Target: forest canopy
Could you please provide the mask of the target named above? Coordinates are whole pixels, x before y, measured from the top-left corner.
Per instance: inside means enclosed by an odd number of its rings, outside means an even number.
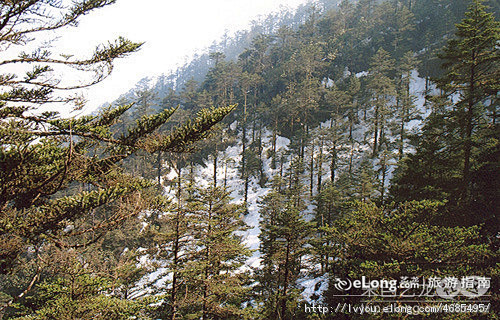
[[[0,319],[373,319],[402,317],[399,313],[350,314],[338,306],[385,305],[392,302],[430,306],[443,301],[460,304],[484,303],[482,311],[421,313],[427,319],[496,319],[499,308],[498,284],[499,266],[500,132],[498,116],[500,82],[498,2],[478,0],[437,0],[335,1],[325,0],[301,8],[293,15],[287,12],[272,16],[248,32],[241,33],[155,83],[143,81],[119,99],[91,115],[63,119],[57,112],[42,112],[42,107],[56,103],[78,110],[85,102],[74,90],[101,82],[113,69],[113,62],[139,50],[142,45],[122,38],[96,48],[90,58],[60,55],[56,48],[38,48],[0,61],[0,140]],[[8,1],[0,5],[0,49],[29,48],[43,32],[76,25],[80,17],[115,1]],[[339,293],[339,284],[364,278],[392,281],[455,279],[454,285],[431,295],[393,296],[391,301],[377,292],[368,297],[362,289]],[[82,72],[88,81],[75,84],[56,76]],[[488,287],[476,288],[478,281],[465,284],[467,279],[488,281]],[[311,311],[314,305],[329,307],[329,313]],[[17,73],[10,72],[9,65],[20,66]]]

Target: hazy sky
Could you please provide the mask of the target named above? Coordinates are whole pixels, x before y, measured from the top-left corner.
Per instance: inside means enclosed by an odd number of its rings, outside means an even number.
[[[89,102],[86,109],[92,109],[105,102],[110,102],[133,87],[143,77],[166,73],[185,61],[186,57],[190,56],[195,52],[207,47],[215,40],[219,39],[227,30],[233,31],[247,28],[258,16],[279,10],[281,6],[294,8],[307,0],[179,0],[118,0],[116,4],[97,10],[81,19],[78,27],[67,30],[56,45],[78,55],[90,54],[93,47],[122,36],[131,40],[146,42],[140,51],[116,63],[113,73],[108,79],[88,90],[87,95]]]

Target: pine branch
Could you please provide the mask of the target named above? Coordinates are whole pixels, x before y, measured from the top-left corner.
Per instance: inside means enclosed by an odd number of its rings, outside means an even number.
[[[142,141],[141,146],[142,147],[149,152],[166,151],[183,152],[191,144],[196,141],[206,138],[209,134],[209,130],[214,126],[221,121],[232,111],[236,108],[236,104],[231,106],[223,107],[202,110],[194,121],[188,121],[183,125],[173,130],[169,135],[157,137],[153,139]]]

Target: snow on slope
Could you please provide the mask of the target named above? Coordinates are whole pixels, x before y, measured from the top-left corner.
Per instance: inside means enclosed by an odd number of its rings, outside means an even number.
[[[260,233],[259,222],[260,218],[259,209],[259,202],[271,189],[267,187],[263,188],[258,184],[256,179],[252,178],[250,182],[247,203],[248,213],[244,218],[245,223],[249,226],[249,229],[243,233],[244,242],[250,249],[254,250],[252,257],[246,262],[246,269],[257,268],[260,266],[260,255],[259,248],[260,242],[258,237]],[[240,177],[238,170],[241,159],[242,145],[239,143],[219,153],[219,159],[231,159],[232,161],[228,163],[227,173],[223,167],[219,167],[217,171],[218,183],[221,184],[224,177],[227,174],[227,186],[230,191],[234,202],[242,204],[244,202],[243,189],[244,182]],[[195,168],[200,185],[208,186],[212,180],[213,174],[213,160],[209,160],[204,167]],[[272,177],[277,170],[272,170],[270,164],[271,160],[263,156],[264,171],[268,177]],[[271,135],[270,131],[265,131],[263,134],[264,155],[270,149]],[[277,151],[288,149],[289,139],[282,137],[277,137]]]
[[[260,242],[259,237],[260,232],[259,223],[260,219],[259,208],[259,202],[270,190],[269,186],[262,187],[258,184],[256,179],[252,178],[249,186],[248,201],[248,213],[243,219],[250,228],[242,233],[245,244],[253,250],[253,254],[247,261],[242,271],[249,271],[260,266],[261,256],[259,249]],[[242,147],[240,141],[236,144],[218,153],[219,165],[217,169],[218,185],[223,184],[223,180],[227,178],[227,186],[231,192],[231,196],[236,203],[243,203],[243,182],[238,171],[241,159]],[[303,288],[302,295],[307,302],[315,301],[328,286],[328,278],[327,274],[317,277],[312,277],[305,274],[297,281],[297,285]],[[353,150],[354,166],[357,166],[370,150],[372,142],[368,136],[368,124],[362,122],[354,127],[353,136],[357,142]],[[425,79],[419,77],[417,71],[413,71],[410,86],[411,94],[416,97],[415,104],[424,118],[430,113],[425,104]],[[263,165],[266,176],[270,178],[277,174],[279,169],[271,169],[271,160],[265,156],[271,147],[272,133],[265,129],[262,134],[263,144]],[[197,184],[201,186],[208,186],[213,180],[213,159],[208,159],[204,166],[195,167],[195,174],[197,178]],[[161,268],[146,276],[140,283],[144,284],[153,282],[157,285],[163,285],[168,279],[165,268]],[[286,138],[277,136],[277,151],[287,151],[290,140]],[[338,156],[341,161],[347,163],[351,150],[341,145]],[[328,181],[330,173],[329,164],[326,160],[323,164],[323,181]],[[421,125],[421,120],[413,120],[407,126],[412,130],[418,130]],[[174,169],[162,179],[166,180],[174,180],[177,176]],[[308,213],[313,213],[314,207],[307,194]],[[323,149],[324,158],[328,157],[330,148],[327,143]],[[174,191],[166,186],[165,193],[174,197]],[[319,126],[324,129],[329,127],[330,122],[326,121]],[[390,179],[394,167],[393,165],[388,174],[387,180]],[[320,271],[314,266],[308,266],[311,271]],[[316,146],[314,157],[318,157],[319,150]],[[356,76],[366,76],[367,72],[360,72]],[[236,129],[236,122],[230,125],[232,130]],[[316,128],[312,133],[317,133],[320,128]],[[304,181],[304,185],[309,185],[309,181]],[[225,163],[224,159],[232,159]],[[284,171],[289,167],[285,164]],[[227,170],[224,168],[227,162]]]

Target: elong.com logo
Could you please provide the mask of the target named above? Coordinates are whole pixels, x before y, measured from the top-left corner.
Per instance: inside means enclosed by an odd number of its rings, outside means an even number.
[[[448,299],[453,299],[459,295],[472,299],[481,297],[487,294],[490,287],[490,277],[474,276],[463,277],[460,279],[456,277],[432,277],[428,278],[410,277],[400,277],[400,279],[369,279],[362,275],[361,279],[354,279],[356,280],[335,278],[334,287],[337,291],[346,292],[352,289],[360,289],[364,292],[362,296],[386,296],[388,297],[397,295],[401,297],[437,297]]]

